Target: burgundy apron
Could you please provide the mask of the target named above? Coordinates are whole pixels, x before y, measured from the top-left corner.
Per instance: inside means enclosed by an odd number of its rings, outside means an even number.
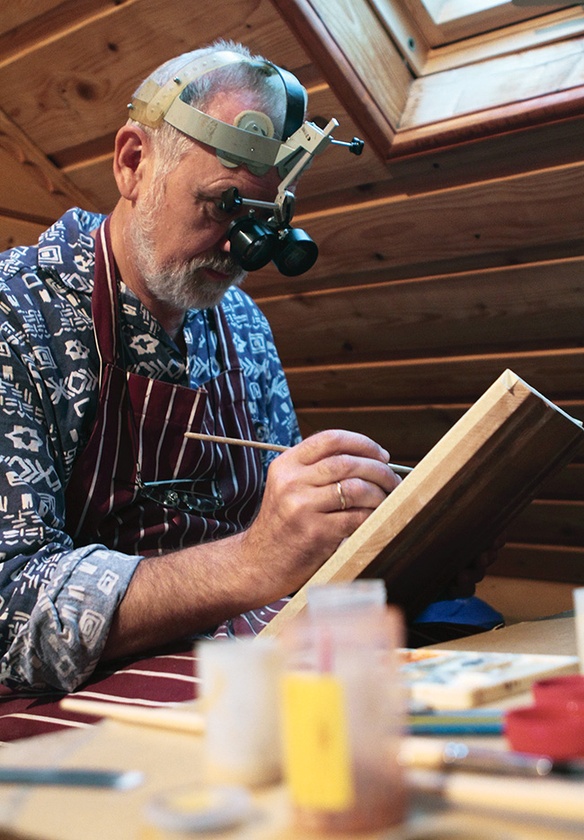
[[[119,365],[119,314],[117,269],[109,243],[109,217],[98,230],[92,310],[97,347],[100,357],[100,392],[97,416],[87,445],[76,461],[66,490],[67,530],[77,546],[97,542],[129,554],[153,554],[237,533],[252,521],[260,501],[263,479],[261,461],[256,449],[197,441],[183,437],[186,430],[254,440],[255,435],[246,399],[245,381],[222,307],[209,311],[214,316],[221,373],[203,387],[194,389],[124,371]],[[218,487],[222,501],[202,513],[198,500],[201,492],[210,497]],[[179,482],[150,487],[149,482]],[[173,505],[179,497],[187,501]]]

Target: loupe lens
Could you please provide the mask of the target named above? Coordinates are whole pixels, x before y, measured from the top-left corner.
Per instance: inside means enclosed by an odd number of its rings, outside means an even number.
[[[277,247],[278,241],[276,233],[271,229],[251,216],[247,216],[233,222],[229,229],[228,234],[231,249],[231,253],[244,270],[251,271],[259,269],[266,265],[272,258]]]
[[[295,229],[289,228],[284,236],[279,239],[278,253],[273,258],[274,263],[282,275],[295,276],[304,273],[314,265],[318,256],[318,248],[316,244],[304,231]]]

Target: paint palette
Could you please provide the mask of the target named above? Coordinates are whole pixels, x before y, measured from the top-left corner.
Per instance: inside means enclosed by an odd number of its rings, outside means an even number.
[[[399,654],[400,672],[413,704],[441,710],[452,710],[470,708],[494,701],[505,696],[527,691],[535,681],[553,675],[576,672],[579,664],[578,657],[513,653],[463,651],[432,649],[400,649]]]

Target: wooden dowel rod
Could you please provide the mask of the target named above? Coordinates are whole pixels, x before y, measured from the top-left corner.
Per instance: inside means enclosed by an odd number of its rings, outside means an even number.
[[[206,441],[254,448],[258,449],[282,452],[286,451],[289,447],[277,444],[258,441],[235,438],[191,432],[187,432],[183,435],[188,438]]]
[[[149,726],[199,734],[204,731],[205,724],[203,714],[184,708],[177,707],[171,708],[148,708],[103,701],[95,701],[69,696],[61,701],[60,706],[67,711],[107,718],[133,724]]]
[[[287,451],[290,447],[278,444],[272,443],[213,435],[193,432],[187,432],[183,435],[188,438],[205,441],[232,445],[243,446],[264,450],[282,452]],[[398,473],[407,474],[415,468],[396,464],[390,462],[388,465],[394,472]]]

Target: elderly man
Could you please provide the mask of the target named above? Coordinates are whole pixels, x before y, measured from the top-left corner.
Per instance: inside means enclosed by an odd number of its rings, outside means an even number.
[[[13,688],[54,686],[68,691],[88,677],[100,659],[132,654],[193,633],[253,631],[265,624],[284,596],[301,586],[398,483],[385,450],[362,435],[329,430],[301,442],[286,383],[265,318],[237,286],[264,246],[287,274],[314,260],[314,243],[289,225],[294,183],[314,149],[280,143],[303,128],[305,93],[295,78],[236,44],[219,43],[164,64],[138,89],[115,144],[114,171],[121,198],[108,218],[73,209],[43,234],[35,247],[13,249],[0,260],[2,440],[0,570],[2,683]],[[252,448],[185,438],[187,431],[293,446],[278,457]],[[329,136],[305,122],[316,133],[315,148]],[[278,189],[287,176],[291,189]]]
[[[120,198],[109,218],[73,209],[41,236],[36,246],[13,249],[0,257],[2,471],[0,475],[1,530],[0,535],[0,681],[9,687],[73,689],[87,678],[100,660],[129,655],[190,635],[255,632],[267,622],[285,596],[299,588],[400,482],[388,465],[389,453],[365,436],[336,429],[301,440],[285,379],[265,318],[238,286],[247,271],[272,260],[283,273],[298,274],[314,263],[317,248],[307,235],[291,228],[295,183],[313,156],[333,142],[334,119],[324,131],[304,121],[306,93],[294,77],[238,45],[221,42],[165,63],[135,92],[128,121],[115,137],[114,171]],[[212,440],[218,437],[263,441],[286,448],[282,454]],[[208,439],[185,438],[186,431],[201,434]]]

